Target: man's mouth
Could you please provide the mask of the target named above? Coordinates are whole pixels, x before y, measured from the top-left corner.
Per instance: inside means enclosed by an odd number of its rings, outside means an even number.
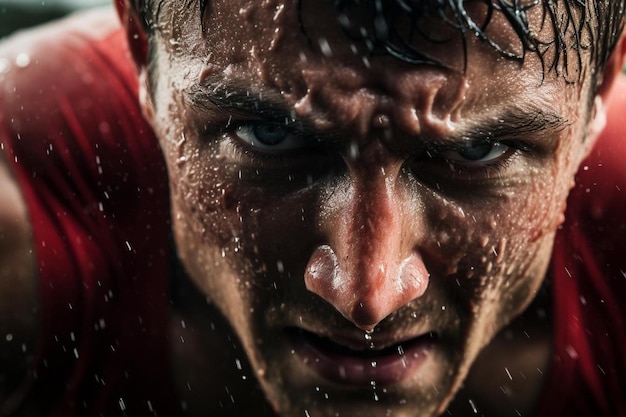
[[[314,333],[298,328],[289,328],[287,332],[296,352],[302,359],[303,363],[319,375],[328,380],[343,385],[369,387],[373,385],[380,387],[403,381],[411,377],[425,361],[437,338],[435,333],[428,333],[396,343],[390,343],[379,349],[373,341],[368,347],[367,336],[363,341],[362,348],[354,348],[330,338],[320,336]]]

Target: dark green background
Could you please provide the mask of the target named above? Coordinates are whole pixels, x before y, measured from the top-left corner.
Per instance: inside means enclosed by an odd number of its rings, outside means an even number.
[[[95,5],[112,4],[112,0],[76,0],[72,2],[61,0],[0,0],[0,38],[4,37],[9,34],[21,28],[36,25],[54,19],[61,17],[75,10],[80,6],[80,8],[91,7]]]

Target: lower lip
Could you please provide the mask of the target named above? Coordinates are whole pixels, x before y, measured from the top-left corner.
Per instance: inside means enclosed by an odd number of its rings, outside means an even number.
[[[433,345],[433,336],[428,334],[402,343],[379,352],[374,351],[364,354],[357,352],[353,354],[328,348],[324,343],[318,342],[317,337],[302,331],[294,332],[292,339],[295,351],[307,366],[325,379],[339,384],[360,387],[370,387],[374,384],[379,387],[401,382],[407,379],[417,371],[425,361]]]

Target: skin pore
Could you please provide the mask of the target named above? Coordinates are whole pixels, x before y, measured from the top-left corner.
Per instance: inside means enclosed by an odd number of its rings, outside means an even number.
[[[423,45],[426,52],[444,64],[442,68],[414,66],[386,57],[363,58],[366,51],[343,34],[328,3],[304,2],[300,17],[294,2],[215,0],[206,15],[206,33],[203,37],[195,6],[187,9],[163,2],[160,27],[152,40],[151,74],[143,67],[145,111],[159,137],[169,169],[175,239],[181,262],[200,292],[208,297],[212,306],[198,314],[188,305],[181,314],[203,330],[188,335],[186,346],[176,345],[179,374],[182,395],[204,370],[224,369],[223,363],[238,363],[218,378],[207,378],[219,390],[202,389],[200,401],[226,408],[223,385],[232,399],[255,384],[249,379],[241,381],[237,369],[256,377],[266,400],[280,416],[430,416],[444,413],[482,348],[530,303],[544,280],[556,227],[563,221],[564,204],[576,171],[604,123],[601,97],[589,111],[588,83],[571,83],[552,73],[544,73],[537,57],[529,56],[522,64],[507,60],[476,39],[469,39],[467,65],[460,44]],[[500,44],[515,49],[513,32],[496,17],[490,29]],[[494,343],[489,347],[501,363],[516,363],[512,352]],[[538,342],[541,362],[549,350],[549,334]],[[224,352],[224,340],[243,349],[244,353]],[[196,364],[193,353],[204,358],[194,374]],[[363,362],[376,363],[365,369],[358,368]]]

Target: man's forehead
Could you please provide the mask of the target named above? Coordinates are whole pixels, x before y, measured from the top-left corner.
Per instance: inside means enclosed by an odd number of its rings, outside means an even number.
[[[450,22],[447,15],[441,15],[424,6],[423,14],[401,15],[402,8],[396,4],[389,12],[385,2],[373,1],[367,2],[292,0],[266,0],[261,2],[245,0],[216,0],[209,4],[204,20],[206,53],[214,64],[219,64],[220,58],[228,55],[229,62],[223,61],[223,65],[245,60],[268,62],[281,51],[288,60],[285,65],[297,60],[326,59],[329,66],[340,61],[346,66],[371,66],[375,60],[382,60],[387,65],[394,61],[412,65],[427,65],[462,72],[467,68],[467,60],[482,60],[481,53],[500,57],[499,50],[511,55],[523,55],[523,45],[502,12],[493,13],[481,2],[472,2],[463,8],[463,15],[485,29],[484,35],[489,37],[489,43],[478,36],[468,36],[467,30]],[[524,11],[524,17],[532,13],[529,5]],[[398,3],[390,0],[389,5]]]
[[[585,15],[585,6],[578,2],[560,2],[525,0],[511,2],[489,1],[470,1],[442,2],[438,0],[267,0],[261,1],[239,0],[215,0],[199,4],[204,8],[205,28],[207,32],[236,42],[238,34],[232,30],[254,28],[253,34],[273,32],[274,43],[283,37],[303,36],[311,47],[316,47],[327,52],[334,52],[331,44],[342,42],[368,56],[389,55],[412,64],[447,65],[444,58],[452,54],[464,55],[464,59],[473,57],[467,54],[469,45],[476,42],[482,43],[505,58],[522,61],[529,53],[544,56],[552,46],[575,50],[577,45],[566,45],[561,42],[572,42],[584,35],[581,29],[578,34],[556,33],[558,23],[549,23],[559,21],[566,8],[568,15],[563,17],[563,28],[570,31],[580,26]]]

